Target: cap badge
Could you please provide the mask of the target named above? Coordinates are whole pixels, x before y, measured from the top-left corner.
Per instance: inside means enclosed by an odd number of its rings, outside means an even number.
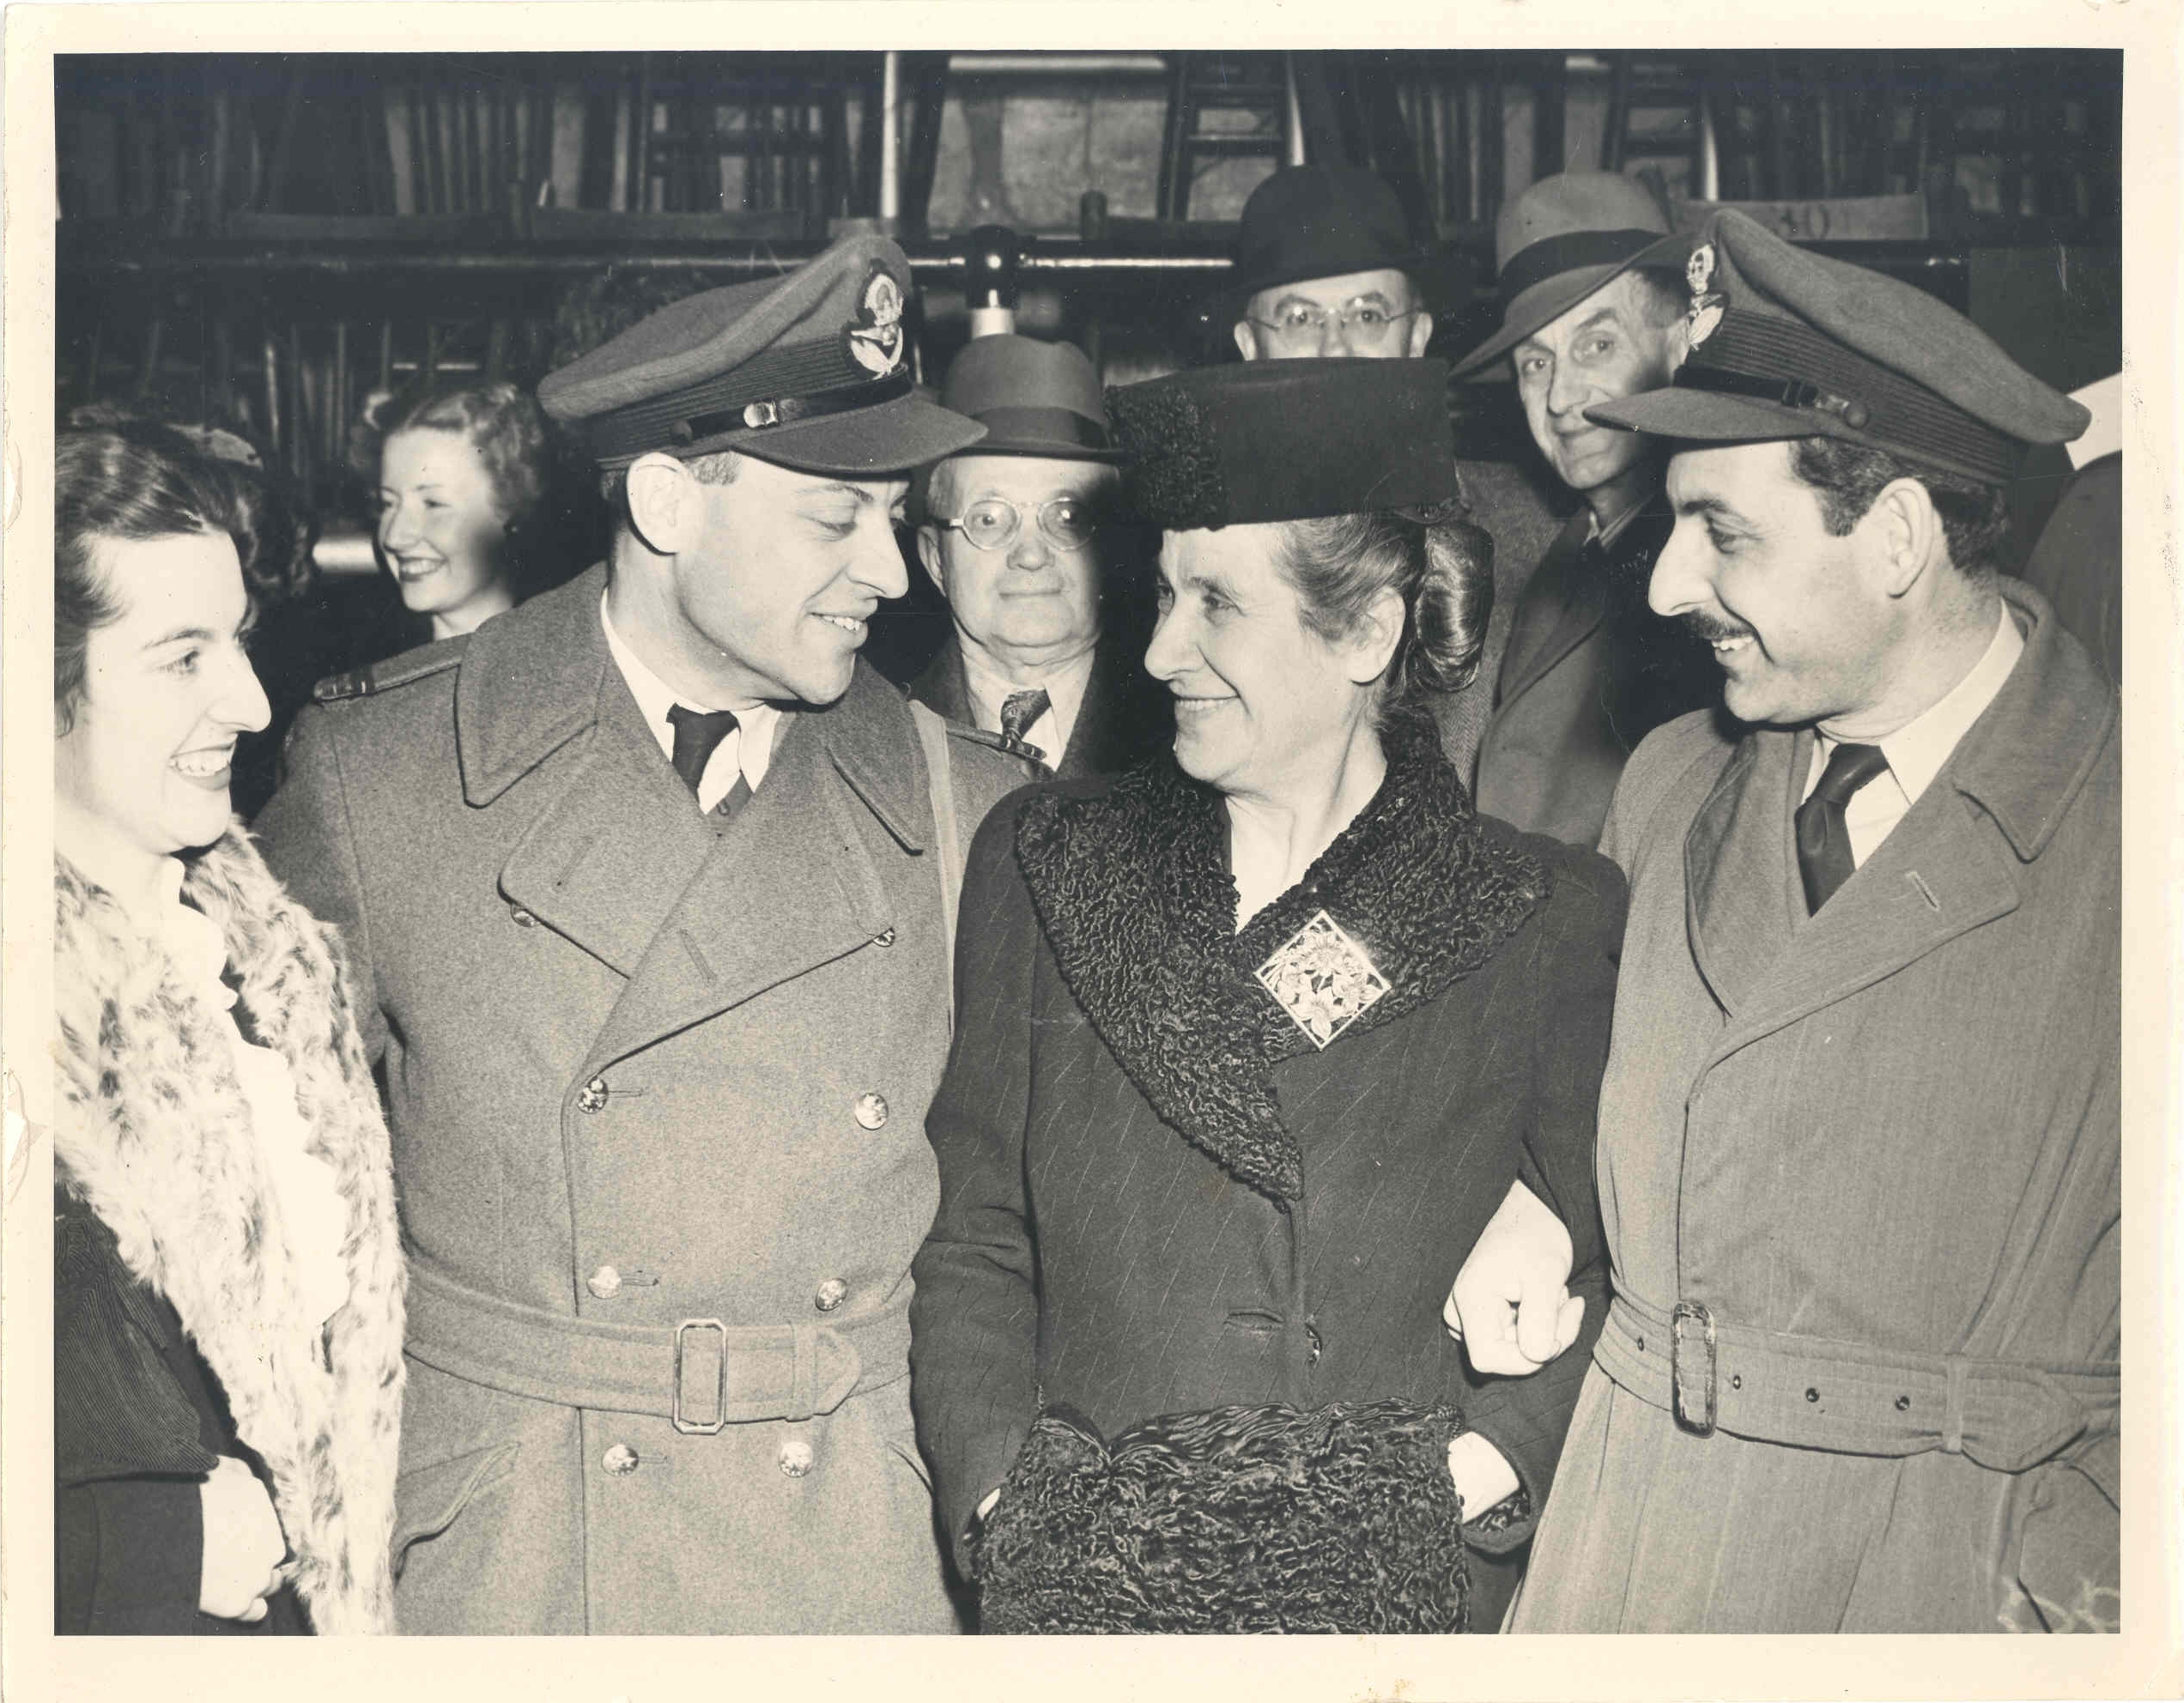
[[[1686,316],[1686,350],[1696,348],[1708,338],[1720,322],[1727,304],[1725,294],[1709,289],[1717,259],[1713,244],[1702,244],[1695,248],[1686,262],[1686,280],[1692,294]]]
[[[882,265],[876,268],[863,289],[858,314],[847,331],[848,351],[859,365],[875,376],[887,376],[901,365],[903,356],[903,294],[891,273]]]

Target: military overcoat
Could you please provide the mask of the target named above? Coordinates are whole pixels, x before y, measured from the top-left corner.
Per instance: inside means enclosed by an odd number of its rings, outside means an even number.
[[[273,864],[300,899],[346,934],[372,1050],[384,1066],[403,1218],[414,1270],[397,1542],[401,1630],[469,1633],[944,1632],[955,1627],[907,1404],[909,1264],[935,1213],[937,1178],[923,1120],[949,1045],[940,858],[925,766],[909,706],[864,666],[837,704],[786,717],[764,784],[732,819],[701,815],[660,751],[604,645],[599,568],[479,629],[337,687],[296,724],[287,779],[258,824]],[[1028,766],[965,736],[949,741],[960,827],[1028,775]]]
[[[1633,755],[1604,843],[1630,876],[1631,900],[1599,1130],[1599,1186],[1617,1300],[1579,1404],[1512,1624],[1547,1631],[1939,1632],[2113,1627],[2117,1615],[2120,1146],[2120,775],[2115,694],[2036,592],[2003,582],[2027,646],[1998,694],[1903,819],[1818,913],[1806,917],[1791,827],[1812,754],[1811,733],[1756,729],[1732,744],[1697,716],[1664,726]]]

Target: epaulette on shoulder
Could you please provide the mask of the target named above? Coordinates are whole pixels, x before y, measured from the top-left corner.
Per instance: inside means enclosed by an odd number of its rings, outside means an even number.
[[[313,700],[322,705],[369,697],[430,677],[458,665],[464,655],[468,635],[459,635],[416,648],[382,662],[322,679],[312,687]]]

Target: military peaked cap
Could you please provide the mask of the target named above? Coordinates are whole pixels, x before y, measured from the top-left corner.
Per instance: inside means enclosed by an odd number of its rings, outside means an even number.
[[[908,369],[908,265],[897,245],[882,237],[848,236],[786,276],[699,293],[660,309],[598,348],[547,376],[537,394],[547,414],[573,427],[603,468],[621,468],[651,451],[686,458],[732,449],[803,471],[857,474],[905,470],[971,445],[985,429],[915,394]]]
[[[2075,439],[2090,420],[2086,409],[2026,372],[1963,317],[1916,286],[1798,247],[1736,210],[1718,211],[1688,254],[1687,356],[1669,387],[1588,409],[1588,419],[1666,438],[1715,441],[1835,437],[1993,485],[2009,482],[2027,445]]]

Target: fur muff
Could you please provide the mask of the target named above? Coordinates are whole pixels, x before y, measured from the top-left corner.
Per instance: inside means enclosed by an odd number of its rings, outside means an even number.
[[[1301,1411],[1285,1406],[1231,1407],[1143,1421],[1107,1445],[1084,1421],[1057,1409],[1041,1414],[1006,1482],[979,1548],[981,1630],[996,1633],[1329,1632],[1459,1633],[1465,1630],[1468,1577],[1459,1501],[1447,1464],[1448,1442],[1464,1428],[1453,1409],[1384,1401]]]
[[[313,1153],[331,1165],[349,1215],[342,1251],[351,1294],[330,1322],[310,1318],[278,1220],[279,1203],[232,1060],[228,1014],[197,997],[165,955],[131,929],[117,903],[63,860],[56,864],[57,977],[61,1105],[55,1143],[59,1181],[112,1230],[130,1272],[168,1300],[225,1391],[239,1434],[269,1467],[295,1586],[321,1634],[392,1630],[389,1550],[402,1396],[404,1282],[386,1133],[331,931],[288,899],[239,827],[187,864],[183,896],[220,927],[253,1036],[288,1061]]]
[[[1550,894],[1551,876],[1538,861],[1486,835],[1431,726],[1403,722],[1386,730],[1387,774],[1373,800],[1316,860],[1303,879],[1236,931],[1237,889],[1228,868],[1227,821],[1218,792],[1183,775],[1170,755],[1129,773],[1098,793],[1046,792],[1029,799],[1018,818],[1016,855],[1064,981],[1126,1075],[1162,1119],[1242,1181],[1277,1201],[1294,1201],[1301,1191],[1301,1160],[1275,1100],[1271,1066],[1312,1045],[1252,973],[1321,908],[1362,944],[1392,989],[1331,1044],[1408,1014],[1483,964]]]

